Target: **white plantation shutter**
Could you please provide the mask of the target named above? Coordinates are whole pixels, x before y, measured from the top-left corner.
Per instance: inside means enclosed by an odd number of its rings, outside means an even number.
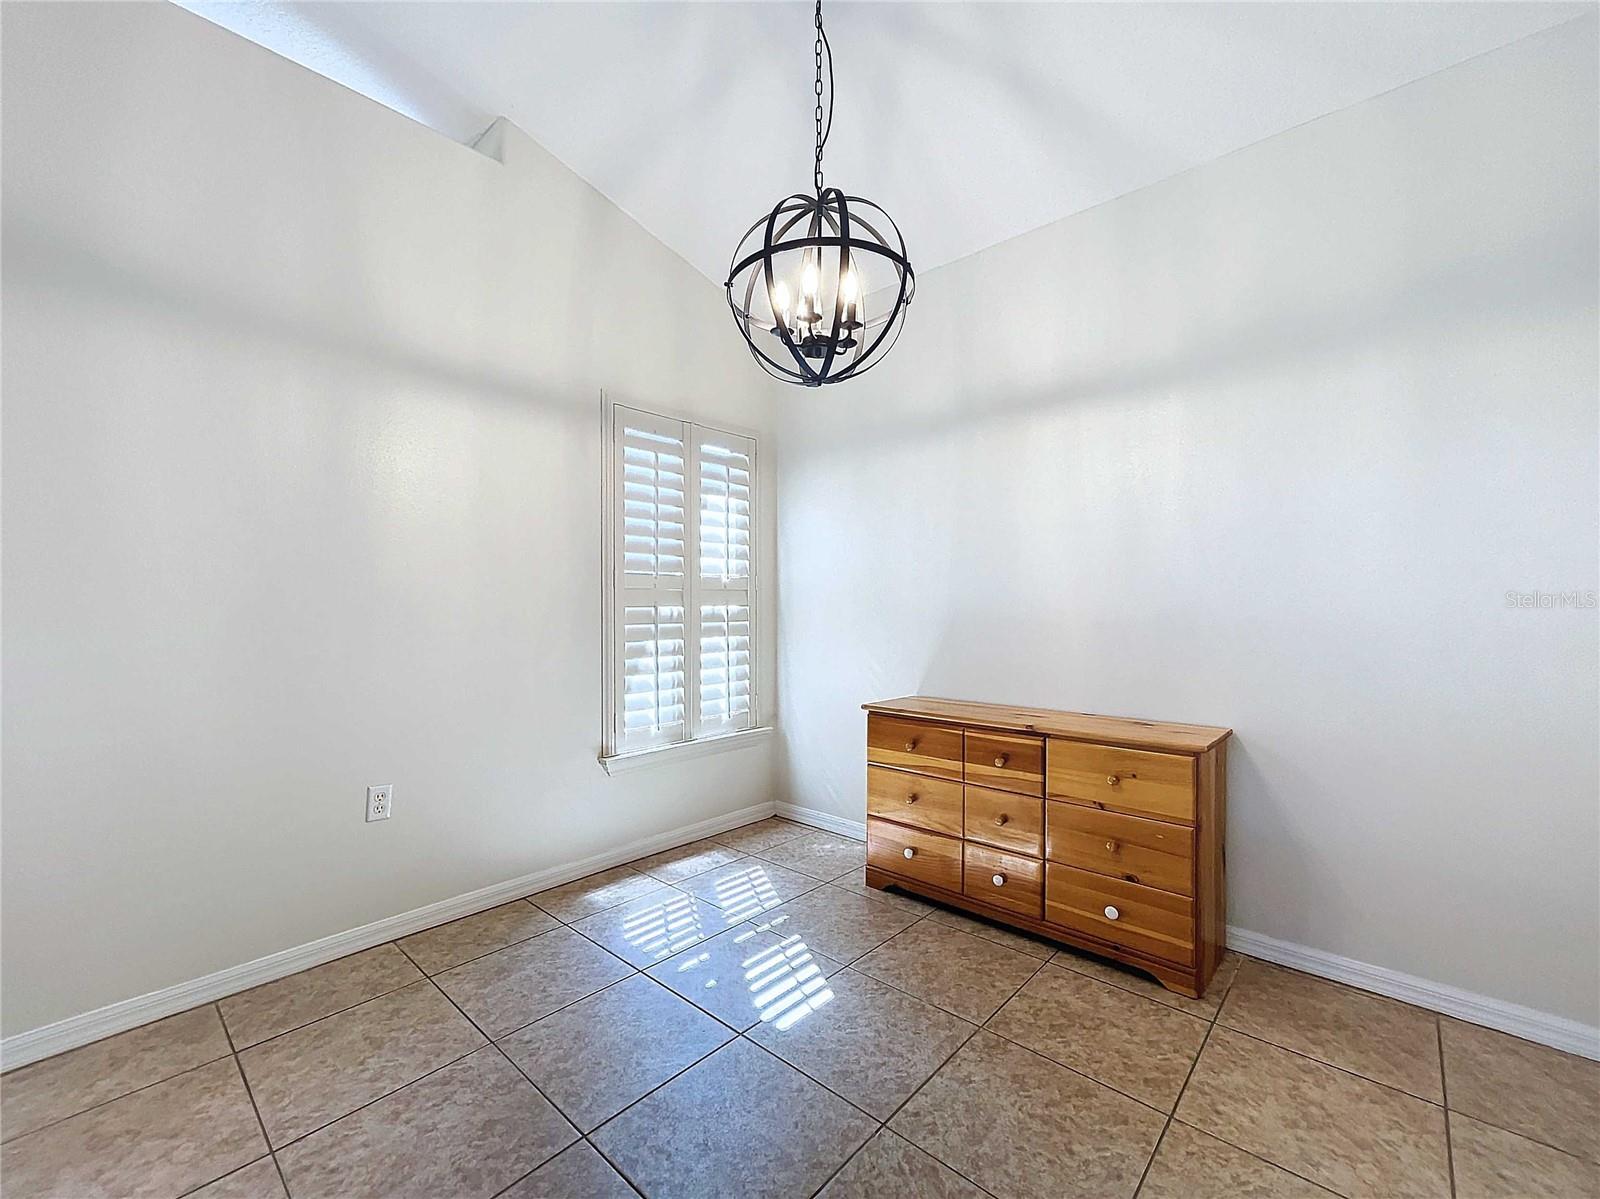
[[[753,465],[753,447],[748,439],[715,434],[708,430],[696,429],[699,505],[699,556],[701,580],[709,586],[732,584],[741,588],[747,585],[751,570],[751,473]]]
[[[613,741],[619,752],[673,743],[689,736],[689,657],[687,611],[686,451],[683,424],[619,407],[615,414],[615,511],[613,515],[618,594],[615,603],[617,687]]]
[[[752,675],[752,646],[750,608],[747,604],[702,604],[700,608],[699,661],[699,721],[701,735],[750,727],[753,710]]]
[[[685,611],[681,604],[628,604],[623,611],[622,739],[626,748],[637,748],[682,740],[686,736],[688,647],[686,641]]]
[[[622,518],[621,562],[627,586],[650,585],[660,579],[682,588],[686,555],[684,446],[681,427],[644,414],[630,412],[620,426],[620,463]]]
[[[755,726],[753,497],[756,447],[751,439],[618,406],[613,411],[611,544],[614,572],[608,602],[611,707],[607,739],[608,753],[623,753],[751,728]]]
[[[734,731],[753,726],[751,577],[752,573],[752,494],[755,448],[752,440],[696,426],[693,437],[697,501],[698,614],[699,618],[695,708],[699,736]]]

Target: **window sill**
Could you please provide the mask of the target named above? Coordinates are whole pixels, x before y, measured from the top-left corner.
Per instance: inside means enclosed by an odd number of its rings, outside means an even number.
[[[693,759],[753,746],[769,740],[775,729],[769,725],[722,735],[649,748],[611,756],[601,756],[598,760],[608,775],[613,776],[645,767]]]

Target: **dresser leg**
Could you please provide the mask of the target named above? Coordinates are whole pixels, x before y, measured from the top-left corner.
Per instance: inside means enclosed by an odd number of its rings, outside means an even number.
[[[1146,962],[1124,959],[1124,963],[1155,978],[1165,989],[1192,999],[1198,999],[1203,997],[1205,986],[1197,971],[1175,968],[1168,968]]]

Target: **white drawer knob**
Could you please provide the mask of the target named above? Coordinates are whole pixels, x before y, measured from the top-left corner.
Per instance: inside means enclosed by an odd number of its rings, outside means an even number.
[[[1008,756],[1001,754],[994,759],[994,765],[997,767],[1004,767]]]
[[[903,855],[906,859],[910,859],[914,857],[915,850],[911,847],[906,847],[903,851]]]
[[[1110,786],[1115,786],[1119,784],[1120,780],[1117,775],[1111,775],[1107,777],[1107,784]]]
[[[1121,914],[1115,906],[1107,906],[1104,910],[1105,917],[1110,920],[1117,920]]]
[[[992,882],[994,886],[998,888],[1003,886],[1007,878],[1002,874],[996,874],[992,876]]]

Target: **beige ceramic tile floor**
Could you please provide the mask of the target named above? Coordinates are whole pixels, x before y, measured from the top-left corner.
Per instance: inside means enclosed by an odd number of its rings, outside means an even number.
[[[861,844],[773,818],[437,927],[0,1077],[0,1187],[7,1199],[193,1195],[221,1199],[387,1196],[605,1199],[610,1196],[866,1197],[1097,1196],[1160,1199],[1327,1195],[1509,1199],[1600,1194],[1600,1064],[1254,960],[1229,957],[1204,1000],[1186,1000],[1123,968],[908,898],[863,887]]]

